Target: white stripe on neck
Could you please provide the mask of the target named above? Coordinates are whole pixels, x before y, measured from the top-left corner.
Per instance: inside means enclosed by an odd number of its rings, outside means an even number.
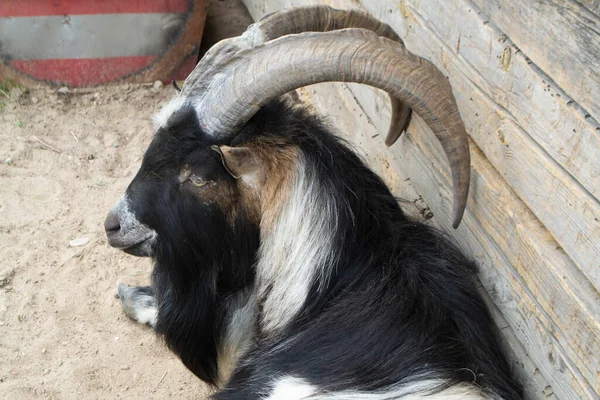
[[[320,187],[300,156],[298,162],[298,168],[292,181],[289,196],[279,208],[273,226],[266,230],[261,230],[261,243],[257,268],[258,298],[262,302],[261,329],[267,332],[279,330],[287,324],[298,314],[305,302],[311,286],[317,281],[321,287],[327,284],[327,278],[336,261],[333,252],[333,240],[337,227],[335,221],[335,203]]]

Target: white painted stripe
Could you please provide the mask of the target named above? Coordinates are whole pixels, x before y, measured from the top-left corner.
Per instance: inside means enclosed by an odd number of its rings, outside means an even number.
[[[23,17],[0,18],[0,58],[7,60],[30,60],[75,58],[73,59],[159,55],[177,40],[185,25],[186,14],[176,13],[143,13],[141,14],[111,14],[89,15]]]

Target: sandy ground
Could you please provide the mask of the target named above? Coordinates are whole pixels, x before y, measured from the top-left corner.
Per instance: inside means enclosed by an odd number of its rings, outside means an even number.
[[[147,285],[151,269],[150,260],[132,257],[107,246],[102,221],[134,175],[153,133],[150,118],[174,93],[169,86],[156,91],[150,86],[127,85],[75,91],[67,95],[58,94],[55,89],[33,90],[29,94],[14,90],[6,97],[0,93],[0,399],[205,399],[208,391],[155,336],[151,329],[134,323],[125,316],[116,295],[116,282],[121,279],[128,283]],[[252,21],[240,0],[211,0],[200,54],[222,38],[239,35]],[[75,247],[68,246],[75,239],[89,240],[86,244]]]
[[[148,284],[151,267],[149,259],[133,257],[108,246],[103,227],[105,217],[135,174],[153,134],[150,118],[175,92],[170,86],[156,90],[152,86],[123,85],[101,88],[75,90],[65,96],[52,89],[38,89],[26,94],[17,89],[10,93],[11,99],[0,97],[4,105],[0,113],[0,399],[205,399],[209,392],[156,337],[151,329],[133,322],[122,312],[120,302],[116,297],[116,283],[120,280],[130,284]],[[74,239],[85,243],[79,246],[70,245]]]
[[[0,114],[0,399],[128,399],[205,398],[203,385],[155,337],[151,330],[128,319],[121,310],[120,301],[115,297],[117,280],[122,279],[129,283],[148,283],[151,266],[149,260],[132,257],[107,246],[102,221],[134,175],[153,132],[149,118],[174,92],[169,86],[156,91],[150,86],[114,86],[62,95],[53,90],[37,90],[19,95],[18,90],[12,92],[12,101],[3,96],[4,107]],[[90,241],[76,248],[68,245],[76,238]]]

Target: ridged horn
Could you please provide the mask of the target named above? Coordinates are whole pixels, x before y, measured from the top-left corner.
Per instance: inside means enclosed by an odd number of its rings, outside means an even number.
[[[302,33],[310,31],[315,32],[324,32],[349,28],[360,28],[369,30],[374,32],[379,36],[386,37],[403,45],[402,40],[389,25],[385,24],[368,14],[358,10],[341,10],[322,5],[301,7],[278,11],[263,17],[256,24],[258,28],[262,31],[267,41],[272,40],[285,35]]]
[[[349,28],[360,28],[369,30],[374,32],[379,36],[385,37],[404,45],[403,41],[390,26],[364,12],[356,10],[341,10],[326,6],[321,5],[315,6],[301,7],[279,11],[264,17],[256,24],[263,33],[266,41],[272,40],[290,34],[294,34],[311,31],[316,32],[324,32]],[[388,147],[397,141],[410,122],[411,108],[390,94],[391,122],[385,143]]]
[[[448,81],[432,63],[411,53],[402,45],[364,29],[345,29],[324,33],[313,32],[285,36],[237,53],[234,57],[221,64],[219,72],[212,80],[207,93],[196,106],[200,123],[205,131],[216,136],[232,135],[238,132],[259,109],[273,99],[299,87],[327,81],[354,82],[368,85],[384,90],[405,103],[422,117],[441,143],[451,167],[454,191],[453,226],[458,227],[466,206],[470,177],[470,161],[468,137]]]
[[[275,12],[262,18],[256,23],[250,26],[242,36],[225,40],[215,45],[208,51],[184,84],[184,95],[190,95],[194,90],[200,92],[206,89],[211,76],[219,70],[219,65],[224,60],[235,55],[239,52],[286,35],[307,32],[324,32],[349,28],[360,28],[369,30],[374,32],[379,36],[385,37],[404,45],[401,39],[390,26],[359,10],[341,10],[322,5],[299,7]],[[390,94],[391,118],[391,123],[385,142],[389,146],[396,142],[408,125],[412,109]]]

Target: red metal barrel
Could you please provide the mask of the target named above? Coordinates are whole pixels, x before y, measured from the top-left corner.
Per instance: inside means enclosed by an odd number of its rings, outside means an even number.
[[[11,79],[24,84],[39,82],[71,87],[99,85],[114,81],[145,82],[185,78],[195,65],[205,20],[208,0],[1,0],[0,7],[0,79]]]

